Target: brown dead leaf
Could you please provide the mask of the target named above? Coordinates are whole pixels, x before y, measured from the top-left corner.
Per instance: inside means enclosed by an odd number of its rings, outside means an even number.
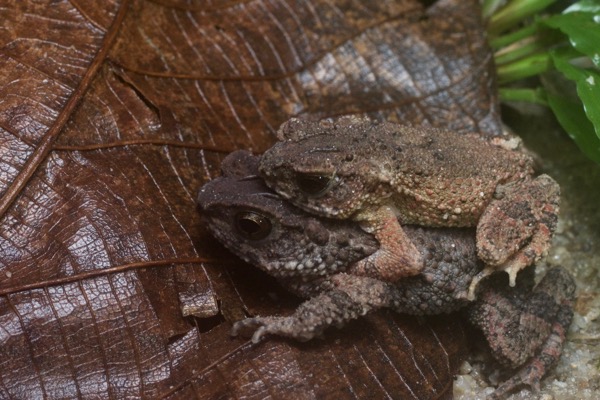
[[[378,313],[339,332],[328,333],[326,340],[300,344],[273,339],[257,345],[228,337],[230,322],[248,314],[288,312],[297,302],[257,272],[249,271],[208,237],[193,204],[198,187],[217,175],[223,154],[242,147],[259,153],[271,145],[278,125],[291,116],[307,113],[321,116],[351,113],[496,135],[500,133],[491,56],[484,39],[476,1],[440,1],[425,11],[419,1],[306,0],[302,2],[249,0],[192,2],[187,0],[55,1],[11,0],[0,7],[0,303],[0,398],[248,397],[347,398],[381,397],[434,399],[451,396],[452,376],[464,350],[463,332],[455,319],[434,319],[423,324],[389,312]]]

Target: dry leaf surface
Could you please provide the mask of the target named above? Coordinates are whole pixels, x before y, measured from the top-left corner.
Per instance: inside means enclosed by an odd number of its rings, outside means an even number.
[[[220,248],[203,227],[193,201],[200,185],[218,175],[222,155],[239,148],[260,152],[272,145],[276,128],[292,115],[311,114],[318,116],[360,113],[392,120],[442,126],[489,135],[500,135],[491,56],[482,32],[477,1],[439,1],[427,10],[419,1],[308,0],[299,2],[264,0],[191,2],[186,0],[56,1],[12,0],[0,6],[0,355],[0,398],[149,397],[154,398],[283,397],[312,398],[345,397],[443,398],[451,395],[452,376],[464,351],[463,327],[452,317],[421,322],[383,311],[314,343],[298,344],[275,339],[256,345],[228,336],[230,322],[250,314],[288,313],[298,302]]]

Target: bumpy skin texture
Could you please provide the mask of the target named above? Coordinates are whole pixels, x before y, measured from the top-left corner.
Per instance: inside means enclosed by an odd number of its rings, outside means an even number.
[[[416,128],[389,123],[379,123],[355,117],[342,117],[318,122],[294,118],[283,124],[278,133],[280,141],[264,154],[260,162],[259,169],[268,186],[306,211],[323,216],[357,221],[380,242],[380,249],[368,258],[353,266],[352,273],[390,281],[419,273],[424,267],[422,257],[399,224],[415,224],[431,227],[477,227],[477,254],[492,270],[507,269],[513,283],[518,270],[538,260],[546,251],[556,224],[555,216],[558,211],[559,188],[555,181],[545,175],[533,179],[533,161],[528,155],[487,142],[476,135],[463,135],[431,128]]]
[[[291,278],[295,281],[300,280],[310,280],[346,270],[348,266],[366,257],[376,251],[378,247],[377,241],[350,221],[339,221],[315,218],[296,208],[291,207],[264,185],[263,181],[256,175],[258,159],[247,152],[239,151],[230,154],[222,163],[223,176],[211,181],[200,189],[198,196],[198,203],[207,219],[211,231],[216,238],[227,245],[234,253],[247,262],[260,267],[276,278]],[[268,237],[261,238],[264,229],[268,229]]]
[[[232,333],[254,330],[253,341],[258,342],[266,333],[307,340],[319,335],[330,326],[340,326],[371,311],[384,307],[392,308],[399,312],[421,315],[450,312],[465,307],[470,320],[483,331],[495,357],[509,368],[521,367],[518,373],[498,388],[495,398],[501,398],[518,386],[526,383],[535,389],[544,374],[559,358],[571,318],[575,286],[572,277],[561,268],[551,269],[537,287],[533,286],[533,267],[525,270],[514,287],[509,287],[506,276],[495,274],[482,281],[477,290],[478,299],[471,303],[465,296],[472,278],[484,268],[477,258],[473,229],[421,228],[406,226],[405,230],[422,256],[425,266],[421,274],[392,283],[369,277],[352,275],[350,266],[326,258],[332,247],[339,246],[342,237],[346,264],[354,263],[376,251],[377,243],[374,238],[349,221],[317,219],[293,207],[268,190],[256,175],[256,157],[240,150],[228,156],[223,163],[224,176],[207,183],[199,192],[198,203],[211,231],[234,253],[276,277],[285,287],[308,300],[301,304],[293,315],[285,317],[256,317],[237,322]],[[247,214],[260,215],[262,219],[252,218],[250,224],[239,224],[239,217]],[[288,268],[290,258],[298,262],[294,268]],[[260,239],[247,234],[260,231]],[[260,230],[261,225],[270,228],[265,231]]]
[[[479,289],[479,299],[468,308],[469,320],[482,330],[494,357],[506,366],[512,369],[520,368],[516,374],[499,386],[490,398],[503,399],[518,386],[527,385],[537,391],[540,387],[540,381],[544,374],[559,360],[568,327],[573,317],[573,304],[576,287],[572,276],[562,268],[550,269],[539,283],[534,288],[534,279],[533,268],[527,268],[520,275],[515,287],[508,287],[505,276],[494,275],[483,281]]]

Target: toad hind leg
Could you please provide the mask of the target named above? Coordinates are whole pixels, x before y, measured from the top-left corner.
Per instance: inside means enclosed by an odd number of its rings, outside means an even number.
[[[575,284],[572,276],[562,268],[551,268],[537,286],[533,290],[533,266],[519,276],[516,287],[507,286],[505,277],[495,275],[482,282],[479,291],[478,299],[469,309],[469,319],[483,331],[495,358],[503,364],[512,368],[519,368],[518,372],[511,378],[499,386],[491,398],[501,399],[518,387],[526,384],[536,391],[541,379],[560,357],[566,334],[573,315],[572,307],[575,291]]]
[[[526,364],[514,375],[509,379],[498,386],[494,392],[490,395],[490,400],[498,400],[506,398],[509,394],[522,385],[528,386],[535,392],[540,391],[540,381],[547,371],[551,369],[558,360],[562,352],[562,348],[566,338],[566,329],[569,324],[566,320],[570,321],[572,314],[571,312],[571,316],[565,315],[562,322],[558,321],[554,323],[552,331],[540,351],[538,355]]]
[[[497,193],[500,198],[493,200],[485,210],[478,223],[476,236],[478,254],[479,258],[485,262],[488,270],[504,270],[510,274],[510,286],[514,286],[517,272],[539,260],[548,250],[556,226],[559,205],[560,189],[557,183],[547,175],[541,175],[533,180],[509,184],[498,188]]]
[[[401,278],[416,275],[421,272],[424,266],[422,256],[400,225],[394,212],[390,207],[383,206],[368,217],[361,221],[361,226],[368,232],[373,234],[380,244],[380,248],[368,257],[356,263],[348,272],[354,275],[371,277],[388,282],[395,282]]]

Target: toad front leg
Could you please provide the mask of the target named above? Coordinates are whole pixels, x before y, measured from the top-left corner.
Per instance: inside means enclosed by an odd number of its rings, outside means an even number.
[[[377,251],[354,265],[349,269],[349,273],[360,276],[365,276],[389,282],[394,282],[402,278],[416,275],[421,272],[424,266],[422,256],[400,225],[393,210],[387,206],[383,206],[358,218],[364,230],[374,235],[380,246]]]
[[[557,183],[547,175],[541,175],[534,179],[501,186],[496,190],[496,197],[486,208],[478,223],[477,230],[477,248],[479,258],[487,264],[487,268],[482,272],[482,276],[498,270],[505,270],[510,275],[510,285],[514,286],[517,273],[523,268],[536,262],[547,252],[557,223],[557,217],[559,205],[560,189]]]
[[[271,316],[250,318],[234,323],[231,334],[235,336],[242,331],[254,331],[252,341],[257,344],[265,334],[272,334],[296,339],[302,341],[306,341],[318,336],[327,328],[331,326],[341,327],[350,320],[356,319],[375,309],[392,306],[392,300],[395,290],[392,284],[365,277],[358,277],[345,274],[338,274],[317,283],[304,283],[285,285],[292,291],[304,297],[311,297],[299,306],[292,315],[284,317]]]
[[[372,278],[341,273],[312,282],[280,281],[284,286],[298,295],[309,299],[300,305],[292,315],[285,317],[261,317],[249,318],[235,323],[232,332],[235,336],[239,331],[249,331],[254,330],[253,341],[258,342],[264,334],[273,334],[303,340],[309,340],[319,335],[330,326],[340,326],[369,312],[382,308],[391,308],[400,313],[415,315],[431,315],[451,312],[466,306],[467,300],[460,294],[465,291],[471,279],[479,268],[474,256],[474,247],[467,231],[456,231],[450,240],[444,236],[444,232],[431,232],[427,233],[411,228],[410,232],[423,247],[427,246],[429,254],[426,273],[403,279],[395,283],[391,283]]]

